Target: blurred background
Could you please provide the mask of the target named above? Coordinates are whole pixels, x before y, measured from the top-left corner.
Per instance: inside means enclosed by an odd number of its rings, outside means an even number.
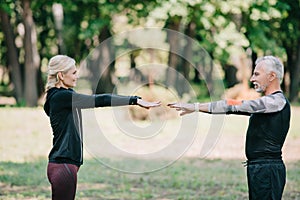
[[[52,145],[52,137],[49,119],[45,114],[42,107],[45,95],[44,90],[47,79],[47,66],[50,58],[58,54],[64,54],[74,58],[79,68],[80,76],[75,90],[84,93],[114,93],[140,96],[151,101],[162,100],[163,107],[148,110],[130,107],[131,116],[139,127],[146,127],[154,116],[154,123],[163,122],[168,123],[157,136],[141,140],[136,146],[124,138],[115,122],[128,126],[130,120],[120,117],[116,121],[110,108],[94,109],[98,122],[118,147],[136,153],[146,150],[145,142],[150,141],[149,145],[150,151],[170,143],[179,129],[181,122],[177,112],[166,107],[166,103],[177,101],[208,101],[222,98],[245,99],[256,98],[258,94],[253,90],[249,81],[257,56],[272,55],[279,57],[285,65],[285,71],[282,89],[293,105],[290,131],[283,149],[283,157],[287,164],[287,183],[283,199],[300,199],[300,134],[300,106],[300,0],[153,0],[75,0],[71,1],[57,0],[0,0],[0,183],[0,199],[49,199],[51,194],[46,174],[47,157]],[[77,195],[77,199],[200,199],[248,199],[245,169],[240,163],[245,160],[244,149],[245,134],[248,121],[248,117],[238,116],[228,116],[222,125],[223,129],[212,138],[215,143],[211,148],[209,154],[202,160],[199,156],[206,133],[212,126],[211,118],[204,113],[197,114],[199,125],[192,144],[188,147],[183,159],[177,160],[172,165],[154,173],[137,176],[116,171],[101,165],[87,149],[85,153],[86,163],[80,170]],[[118,158],[104,161],[126,169],[162,166],[164,162],[169,164],[170,160],[159,159],[141,162]],[[85,146],[90,147],[94,145],[103,149],[98,138]],[[186,126],[185,133],[191,133],[195,125]],[[172,146],[175,152],[184,154],[178,151],[178,146]],[[88,133],[96,132],[93,126]],[[91,122],[90,118],[86,117],[84,122]]]
[[[210,72],[216,68],[220,71],[220,80],[224,83],[225,89],[223,95],[232,98],[252,98],[257,94],[252,92],[249,81],[256,58],[260,56],[272,54],[280,58],[285,66],[285,76],[281,86],[291,102],[299,104],[300,62],[300,0],[248,0],[242,1],[230,0],[226,1],[210,0],[148,0],[144,1],[128,0],[119,1],[115,0],[50,1],[44,0],[2,0],[0,6],[0,102],[1,106],[35,107],[43,103],[44,90],[48,60],[56,54],[64,54],[74,58],[80,66],[93,50],[98,47],[106,40],[118,34],[140,28],[158,28],[162,30],[172,30],[187,36],[204,48],[212,61],[208,62],[190,53],[194,51],[192,44],[180,44],[178,36],[167,33],[164,42],[169,51],[160,51],[156,49],[141,49],[138,44],[127,38],[120,42],[134,49],[125,55],[115,58],[116,52],[110,47],[114,45],[102,46],[94,59],[93,63],[84,68],[84,79],[94,83],[83,86],[97,93],[112,92],[119,81],[144,80],[151,84],[152,77],[158,74],[162,74],[166,86],[175,86],[179,97],[189,93],[186,88],[175,85],[179,83],[173,73],[160,73],[159,69],[173,68],[193,85],[198,100],[210,98],[210,91],[214,91],[214,86],[210,82],[213,78]],[[145,63],[160,63],[154,75],[150,70],[142,70],[141,66]],[[172,49],[183,48],[184,55],[180,56],[172,53]],[[184,57],[189,57],[196,66],[192,66]],[[154,42],[156,38],[150,34],[144,34]],[[107,60],[114,60],[110,64]]]

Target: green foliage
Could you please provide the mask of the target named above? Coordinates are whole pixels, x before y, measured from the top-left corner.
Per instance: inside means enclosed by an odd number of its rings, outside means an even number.
[[[288,5],[282,2],[277,4],[273,1],[259,1],[257,2],[253,2],[249,8],[249,9],[243,11],[243,16],[245,16],[245,23],[243,23],[242,29],[243,29],[250,42],[250,46],[254,52],[261,54],[271,54],[281,56],[286,53],[283,47],[280,42],[282,41],[277,37],[283,33],[274,30],[279,28],[283,18],[288,9]]]
[[[175,1],[155,0],[140,1],[134,0],[115,1],[111,0],[82,0],[68,1],[58,0],[54,1],[41,0],[30,2],[38,38],[38,51],[42,59],[47,60],[54,55],[59,53],[68,55],[75,58],[80,63],[90,52],[102,42],[99,36],[107,29],[111,35],[137,27],[147,26],[160,27],[166,27],[167,23],[175,22],[180,24],[180,32],[187,34],[187,25],[193,23],[195,27],[193,38],[207,51],[212,58],[223,66],[230,63],[230,56],[244,53],[249,49],[256,55],[273,54],[282,58],[286,61],[289,58],[297,58],[297,42],[300,36],[300,23],[299,0],[248,0],[242,1],[230,0],[226,1],[210,0],[179,0]],[[0,9],[9,14],[15,40],[18,44],[17,48],[20,64],[24,64],[24,49],[22,42],[22,5],[21,1],[3,0],[0,5]],[[53,7],[54,3],[63,5],[63,29],[58,31],[55,23]],[[2,30],[0,28],[0,60],[3,65],[8,65],[6,45]],[[295,61],[289,61],[288,71],[292,74],[295,67]],[[121,16],[125,22],[120,26],[116,26],[116,19]],[[64,47],[59,46],[62,40]],[[62,38],[58,37],[60,31]],[[196,60],[200,58],[192,58]]]
[[[11,5],[12,7],[13,1],[11,0],[4,0],[0,5],[0,9],[2,9],[2,10],[10,15],[12,11]]]

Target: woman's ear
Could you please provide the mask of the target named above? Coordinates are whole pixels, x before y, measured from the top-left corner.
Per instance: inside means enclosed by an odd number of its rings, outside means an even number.
[[[63,73],[62,72],[58,72],[57,75],[57,76],[59,80],[63,80]]]

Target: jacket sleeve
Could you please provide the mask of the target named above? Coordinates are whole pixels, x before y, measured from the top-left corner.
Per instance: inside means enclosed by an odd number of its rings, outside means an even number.
[[[137,99],[141,97],[135,96],[127,96],[111,94],[102,94],[88,95],[77,93],[73,91],[67,91],[65,92],[60,94],[60,97],[57,97],[59,102],[63,103],[63,107],[82,108],[88,108],[101,107],[114,106],[135,105],[137,105]]]
[[[95,95],[95,103],[96,107],[113,106],[134,105],[137,105],[137,100],[141,97],[135,96],[126,96],[111,94],[98,94],[100,95]]]
[[[240,103],[232,104],[231,105],[230,100],[223,100],[209,103],[209,109],[208,107],[209,113],[216,114],[238,114],[249,115],[255,113],[270,113],[277,112],[283,109],[286,103],[286,99],[282,93],[278,93],[269,95],[253,100],[245,100],[238,102]]]

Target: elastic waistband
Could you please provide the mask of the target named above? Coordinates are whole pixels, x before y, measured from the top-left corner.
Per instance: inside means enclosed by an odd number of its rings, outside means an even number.
[[[248,160],[244,162],[243,161],[244,166],[247,166],[257,164],[283,164],[283,160],[281,159],[260,159],[256,160]]]

